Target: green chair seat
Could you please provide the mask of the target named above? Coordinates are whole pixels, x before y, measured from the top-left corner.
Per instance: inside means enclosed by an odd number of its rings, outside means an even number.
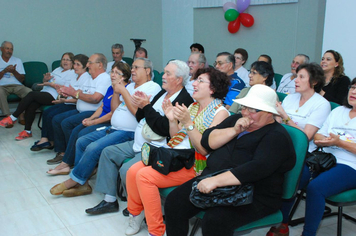
[[[335,203],[342,202],[344,206],[345,204],[345,203],[349,202],[351,203],[355,203],[356,201],[356,189],[352,189],[332,196],[328,198],[327,199],[328,202],[331,201]]]
[[[21,100],[22,99],[15,94],[10,94],[9,96],[8,94],[7,101],[10,102],[17,102]]]
[[[161,188],[159,190],[161,196],[165,198],[167,197],[169,193],[173,191],[176,187],[175,185],[175,187]]]
[[[334,102],[330,102],[331,107],[331,111],[332,110],[340,106],[340,105]]]
[[[274,213],[256,221],[252,222],[237,229],[236,231],[241,232],[246,231],[250,231],[254,229],[269,226],[276,225],[283,221],[283,217],[281,211],[277,211],[279,212]]]

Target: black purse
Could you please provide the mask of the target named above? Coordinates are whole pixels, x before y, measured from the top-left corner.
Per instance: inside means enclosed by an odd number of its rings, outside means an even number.
[[[336,160],[335,156],[331,153],[328,153],[324,152],[322,147],[318,147],[316,150],[311,153],[309,153],[306,160],[306,164],[308,165],[310,172],[315,172],[320,173],[330,169],[336,165]]]
[[[219,206],[237,206],[246,205],[252,203],[253,199],[254,184],[237,185],[221,187],[216,188],[210,193],[206,194],[199,191],[197,187],[198,183],[202,180],[225,172],[230,170],[220,170],[220,171],[204,176],[200,176],[193,182],[192,186],[192,190],[190,194],[190,199],[191,203],[197,207],[205,209],[205,208]]]
[[[148,143],[144,143],[141,149],[141,156],[142,162],[147,166],[151,164],[152,168],[165,175],[167,175],[171,172],[177,171],[183,168],[190,169],[194,165],[195,159],[195,149],[176,149],[160,147],[157,147]]]

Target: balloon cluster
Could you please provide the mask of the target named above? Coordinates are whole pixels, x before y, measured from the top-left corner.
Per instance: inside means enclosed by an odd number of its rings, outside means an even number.
[[[243,26],[247,27],[251,27],[254,23],[254,19],[253,16],[247,13],[243,13],[249,6],[251,0],[236,0],[236,4],[232,2],[226,2],[223,7],[225,13],[224,15],[225,19],[229,22],[228,27],[228,31],[233,34],[234,33],[238,32],[238,31],[240,27],[240,22]]]

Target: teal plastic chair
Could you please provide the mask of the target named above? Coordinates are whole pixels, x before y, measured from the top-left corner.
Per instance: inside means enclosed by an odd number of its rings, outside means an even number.
[[[332,196],[326,199],[326,203],[338,207],[338,211],[337,212],[333,212],[324,217],[327,217],[336,215],[338,216],[337,225],[337,236],[341,236],[342,234],[342,219],[343,217],[356,223],[356,219],[347,214],[343,213],[343,208],[344,206],[348,206],[355,205],[356,203],[356,189],[352,189]]]
[[[122,60],[124,60],[127,64],[131,65],[129,66],[131,67],[133,63],[133,59],[128,57],[123,57]]]
[[[52,70],[52,71],[59,67],[60,67],[61,60],[57,60],[53,61],[51,66]]]
[[[27,87],[32,88],[33,84],[42,82],[43,76],[43,74],[47,73],[48,69],[47,65],[43,62],[37,61],[32,61],[28,62],[24,62],[23,64],[26,74],[25,73],[25,78],[24,85]],[[18,96],[14,94],[10,94],[7,98],[8,102],[17,102],[21,100]]]
[[[277,89],[279,85],[283,76],[283,75],[276,73],[275,72],[274,77],[276,84]]]
[[[154,82],[158,83],[161,87],[162,85],[162,74],[157,71],[158,70],[153,70],[154,76],[153,81],[154,79]]]
[[[50,107],[52,106],[50,105],[43,105],[37,109],[39,110],[37,111],[40,111],[40,115],[38,120],[38,124],[37,124],[39,129],[42,130],[41,123],[42,116],[44,111]]]
[[[286,125],[282,124],[285,128],[289,134],[292,140],[296,155],[296,162],[294,167],[289,171],[285,173],[285,178],[283,186],[283,193],[282,197],[284,200],[288,200],[294,197],[296,194],[300,178],[302,169],[304,165],[305,159],[309,144],[308,139],[304,132],[296,128]],[[283,217],[282,213],[279,209],[276,213],[272,214],[261,219],[250,223],[235,230],[235,234],[243,234],[248,233],[255,229],[276,225],[282,222]],[[195,233],[200,223],[200,221],[203,217],[204,213],[203,211],[196,215],[197,219],[194,225],[190,235],[193,236]],[[172,187],[159,190],[162,197],[166,197],[176,187]]]
[[[340,106],[341,105],[334,102],[330,102],[331,108],[331,110],[335,109],[335,108]]]
[[[276,92],[280,102],[283,102],[284,98],[288,95],[283,93],[277,92]]]
[[[292,198],[296,195],[302,169],[304,165],[306,153],[307,153],[309,143],[307,137],[304,132],[296,128],[286,125],[282,124],[285,128],[289,134],[292,140],[296,155],[296,163],[294,167],[289,171],[285,173],[285,178],[283,186],[283,193],[282,197],[284,200],[288,200]],[[276,225],[282,222],[283,218],[282,213],[279,209],[277,212],[267,216],[259,220],[250,223],[239,228],[235,230],[235,234],[239,235],[248,233],[255,229]],[[197,215],[197,220],[194,226],[190,235],[193,236],[203,216],[202,212]]]

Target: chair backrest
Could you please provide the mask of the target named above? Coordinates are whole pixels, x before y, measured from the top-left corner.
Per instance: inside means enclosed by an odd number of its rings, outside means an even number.
[[[275,72],[274,77],[276,84],[277,89],[278,87],[283,76],[283,75],[276,73]]]
[[[282,124],[289,134],[293,143],[294,148],[296,155],[296,162],[294,167],[289,171],[285,173],[285,177],[283,189],[283,194],[282,199],[290,199],[295,196],[299,182],[302,170],[304,165],[309,143],[306,134],[302,131],[296,128],[286,125]]]
[[[133,59],[128,57],[123,57],[122,60],[124,60],[127,64],[131,65],[129,66],[131,67],[133,63]]]
[[[52,71],[59,67],[60,67],[61,60],[55,60],[57,61],[53,61],[51,66],[52,70]]]
[[[29,62],[25,62],[23,63],[25,71],[26,72],[24,84],[28,87],[31,88],[34,83],[41,83],[43,79],[43,75],[48,72],[48,68],[46,64],[44,62],[36,61],[31,61]]]
[[[158,70],[153,70],[154,74],[154,79],[153,77],[154,82],[158,83],[161,87],[162,85],[162,74],[157,71]]]
[[[331,108],[331,110],[335,109],[335,108],[340,106],[340,105],[334,102],[330,102]]]
[[[287,94],[282,93],[278,92],[276,92],[278,97],[280,101],[281,103],[287,95]]]

